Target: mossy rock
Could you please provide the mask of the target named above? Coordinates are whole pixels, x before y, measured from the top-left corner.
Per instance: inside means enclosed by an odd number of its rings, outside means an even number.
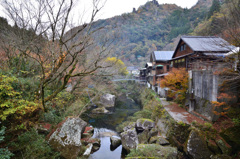
[[[211,155],[211,159],[232,159],[232,157],[224,154],[220,154],[212,156]]]
[[[208,140],[208,145],[207,143],[209,150],[210,148],[210,152],[211,151],[215,154],[221,154],[221,150],[220,149],[214,140]]]
[[[169,159],[176,159],[178,153],[177,148],[173,147],[164,147],[160,145],[154,144],[139,144],[136,150],[131,150],[130,154],[128,155],[126,159],[141,158],[152,158]]]
[[[143,132],[138,134],[138,138],[139,144],[147,144],[149,139],[149,130],[144,130]]]
[[[231,146],[222,139],[217,140],[216,142],[218,146],[221,150],[223,154],[230,155],[232,151],[232,150]]]
[[[198,159],[205,159],[210,158],[210,157],[212,154],[209,149],[208,150],[207,144],[204,138],[201,134],[202,134],[201,132],[196,130],[192,130],[189,135],[187,142],[184,148],[185,153],[191,158]]]
[[[186,125],[180,125],[176,123],[173,123],[169,129],[170,129],[169,140],[171,144],[175,146],[181,151],[183,151],[186,141],[187,142],[190,132],[191,132],[190,125],[184,124]]]
[[[109,113],[109,111],[104,107],[100,107],[95,109],[94,110],[93,108],[92,113],[97,114],[102,114]]]
[[[152,128],[149,133],[150,138],[151,137],[159,135],[158,134],[158,129],[156,128]]]
[[[240,126],[234,126],[236,127],[232,127],[227,129],[221,133],[220,134],[228,144],[232,146],[232,153],[236,154],[237,153],[240,151]]]
[[[148,130],[153,129],[151,128],[155,127],[155,124],[153,120],[144,118],[141,118],[137,120],[136,123],[136,127],[137,131],[141,131]]]

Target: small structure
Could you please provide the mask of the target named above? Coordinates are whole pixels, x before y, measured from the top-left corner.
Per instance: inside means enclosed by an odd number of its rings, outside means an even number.
[[[151,74],[149,79],[149,83],[151,84],[153,90],[154,90],[159,93],[160,93],[161,89],[160,86],[160,82],[163,77],[164,79],[164,77],[171,69],[170,65],[170,61],[173,55],[174,51],[155,51],[151,54],[150,58],[150,62],[151,62],[153,66],[152,67]]]
[[[138,70],[140,71],[139,75],[139,80],[142,81],[146,81],[147,71],[146,73],[147,69],[146,68],[142,68]]]

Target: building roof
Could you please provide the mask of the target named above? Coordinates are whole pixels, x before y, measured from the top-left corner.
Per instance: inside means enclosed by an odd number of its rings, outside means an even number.
[[[228,47],[230,46],[228,42],[227,42],[221,38],[212,36],[182,36],[181,39],[190,46],[193,51],[227,51],[232,50]]]
[[[178,44],[173,55],[173,58],[178,50],[180,44],[183,40],[194,52],[213,52],[224,53],[228,52],[235,47],[231,45],[228,42],[221,38],[213,36],[182,36],[180,39]]]
[[[237,47],[235,48],[229,52],[224,55],[227,56],[228,56],[236,54],[240,52],[240,47]]]
[[[154,51],[152,55],[153,55],[153,60],[156,61],[166,61],[171,60],[171,59],[173,55],[174,51]]]
[[[162,77],[168,75],[168,73],[164,73],[164,74],[155,75],[158,77]]]

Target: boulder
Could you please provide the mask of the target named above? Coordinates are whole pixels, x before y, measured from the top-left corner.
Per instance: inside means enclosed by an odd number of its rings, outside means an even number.
[[[91,127],[87,126],[89,127],[86,127],[82,135],[82,138],[91,138],[92,137],[94,132],[94,128],[90,126]]]
[[[93,145],[91,142],[90,144],[88,144],[85,151],[83,155],[84,156],[88,157],[91,153]]]
[[[111,144],[110,147],[112,151],[116,149],[117,147],[121,145],[121,138],[117,136],[111,136],[110,139]]]
[[[171,144],[169,142],[169,141],[164,138],[165,137],[159,136],[153,136],[155,137],[151,137],[149,141],[150,145],[151,144],[155,143],[163,146]]]
[[[139,144],[147,144],[149,139],[149,130],[144,130],[143,132],[138,134],[138,138]]]
[[[82,146],[81,139],[83,131],[84,131],[87,124],[86,122],[79,118],[68,117],[56,127],[55,131],[53,131],[48,135],[49,139],[49,143],[55,150],[60,151],[61,155],[66,158],[77,158],[77,156],[81,153],[82,149]]]
[[[154,136],[150,138],[149,143],[150,144],[156,144],[157,141],[159,136]]]
[[[214,140],[209,139],[208,142],[208,144],[207,144],[210,151],[211,151],[215,154],[221,154],[222,153],[220,149]]]
[[[136,153],[139,154],[143,154],[143,156],[147,156],[152,158],[167,159],[177,159],[177,155],[178,153],[177,148],[173,147],[164,147],[160,145],[154,144],[139,144],[136,151],[140,153]],[[139,157],[137,156],[131,156],[134,157]]]
[[[109,108],[110,109],[114,108],[115,104],[115,97],[116,99],[115,95],[109,94],[104,94],[104,95],[100,97],[100,102],[105,108]]]
[[[101,145],[101,140],[97,138],[82,138],[81,140],[83,144],[87,145],[91,143],[93,145],[92,150],[94,152],[98,150],[99,150],[99,149]]]
[[[91,126],[89,126],[85,128],[84,133],[89,133],[93,134],[94,132],[94,128]]]
[[[136,122],[131,122],[131,124],[130,122],[128,126],[127,124],[127,126],[123,128],[123,131],[127,131],[129,129],[135,128]]]
[[[212,155],[207,146],[207,144],[203,138],[198,131],[194,130],[192,130],[189,135],[189,137],[187,143],[187,144],[184,150],[191,158],[198,159],[205,159],[210,158],[211,154]]]
[[[160,136],[157,141],[156,143],[160,145],[165,146],[170,144],[169,141],[164,138]]]
[[[166,119],[161,118],[161,120],[160,118],[157,122],[157,126],[161,136],[165,137],[166,139],[169,135],[171,130],[171,126],[169,125],[169,121]]]
[[[159,135],[158,134],[158,129],[156,128],[152,128],[149,133],[150,138],[151,137]]]
[[[101,107],[99,108],[94,109],[93,108],[92,113],[99,114],[105,113],[109,113],[109,112],[105,107]]]
[[[224,154],[219,154],[217,155],[211,156],[211,159],[231,159],[233,158],[229,156]]]
[[[136,123],[136,127],[137,131],[141,131],[148,130],[152,129],[155,125],[154,121],[153,121],[149,119],[142,118],[138,119]]]
[[[220,139],[216,141],[216,142],[218,146],[221,150],[223,154],[225,154],[230,155],[232,151],[232,149],[230,145],[226,143],[223,139]]]
[[[130,149],[135,149],[137,146],[139,142],[138,143],[138,138],[137,133],[135,128],[131,128],[133,129],[128,129],[128,130],[121,133],[122,147],[128,152],[130,152]]]

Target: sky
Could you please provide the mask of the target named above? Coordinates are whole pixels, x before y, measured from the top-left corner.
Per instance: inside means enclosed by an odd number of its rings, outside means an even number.
[[[139,9],[137,8],[142,5],[143,5],[147,2],[153,0],[107,0],[104,6],[100,12],[99,13],[97,18],[100,19],[104,19],[109,18],[114,16],[124,14],[122,13],[127,13],[132,12],[133,8]],[[171,4],[175,4],[183,8],[190,8],[197,3],[198,0],[157,0],[159,4],[169,3]],[[90,5],[91,0],[80,0],[80,3],[86,3],[83,5],[87,6],[91,6]]]
[[[100,0],[101,2],[105,2],[104,6],[98,14],[95,20],[101,19],[105,19],[109,18],[126,13],[132,12],[133,8],[139,9],[139,6],[143,5],[147,2],[153,0]],[[75,19],[80,19],[82,20],[77,20],[76,23],[88,22],[90,18],[90,14],[92,10],[92,0],[77,0],[78,3],[76,4],[74,13],[73,18],[75,22]],[[196,4],[198,0],[157,0],[159,4],[162,4],[166,3],[171,4],[175,4],[183,8],[190,8]],[[6,15],[4,15],[3,9],[1,5],[0,7],[0,16],[4,17],[8,19]]]

